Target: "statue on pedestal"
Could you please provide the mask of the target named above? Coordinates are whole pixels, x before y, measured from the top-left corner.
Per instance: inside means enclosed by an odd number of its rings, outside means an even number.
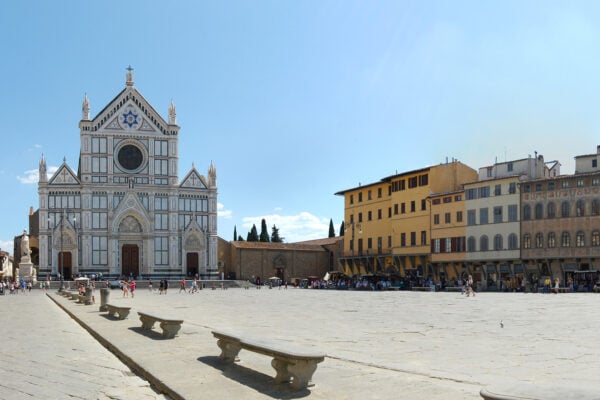
[[[21,262],[25,263],[30,261],[31,250],[29,246],[29,238],[27,234],[27,230],[24,230],[21,241]]]
[[[21,258],[19,264],[18,273],[15,275],[19,277],[23,280],[29,281],[35,283],[37,279],[36,272],[31,261],[31,251],[29,243],[29,238],[27,234],[27,230],[24,230],[23,234],[21,238]]]

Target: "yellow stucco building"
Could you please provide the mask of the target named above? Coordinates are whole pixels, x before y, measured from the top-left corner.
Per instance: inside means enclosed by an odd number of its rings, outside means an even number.
[[[340,261],[347,275],[387,273],[403,276],[412,275],[422,276],[432,274],[431,265],[431,217],[430,195],[437,193],[445,193],[460,190],[463,183],[477,180],[477,171],[457,161],[453,161],[386,177],[377,182],[337,192],[336,195],[344,196],[344,212],[345,230],[344,251]]]

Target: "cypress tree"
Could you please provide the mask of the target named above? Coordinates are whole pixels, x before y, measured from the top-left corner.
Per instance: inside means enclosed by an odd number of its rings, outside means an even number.
[[[262,219],[261,224],[261,231],[259,241],[262,242],[270,242],[269,236],[265,219]]]
[[[245,239],[249,242],[258,242],[259,240],[259,238],[257,230],[255,224],[253,224],[253,225],[250,232],[248,232],[247,239]]]
[[[329,232],[329,238],[335,237],[335,231],[332,219],[330,219]]]
[[[345,230],[345,226],[343,220],[340,226],[340,231],[339,236],[344,236]]]
[[[237,232],[236,226],[234,226],[233,239],[233,241],[236,241],[238,237]]]
[[[279,233],[279,229],[275,226],[277,225],[273,225],[272,230],[271,238],[271,242],[276,243],[282,243],[284,238],[280,237]]]

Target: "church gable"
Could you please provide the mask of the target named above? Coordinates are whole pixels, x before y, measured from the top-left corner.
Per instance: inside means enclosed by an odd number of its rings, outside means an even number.
[[[169,125],[141,94],[132,86],[126,88],[113,99],[91,122],[94,131],[104,130],[111,131],[121,131],[131,133],[138,132],[146,134],[169,135],[177,135],[178,127],[173,125]]]
[[[64,162],[53,175],[50,179],[49,182],[50,185],[55,184],[62,184],[60,185],[68,184],[79,185],[80,181],[72,170],[71,170]]]
[[[208,185],[204,177],[202,176],[193,168],[186,176],[181,183],[180,187],[193,188],[207,189]]]

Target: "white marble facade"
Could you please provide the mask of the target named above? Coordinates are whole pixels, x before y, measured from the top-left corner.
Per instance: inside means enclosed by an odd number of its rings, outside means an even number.
[[[76,172],[64,160],[56,172],[48,178],[46,160],[43,155],[39,167],[39,276],[64,274],[67,278],[71,275],[92,274],[152,277],[199,276],[209,278],[217,277],[217,193],[216,170],[212,162],[205,176],[200,174],[193,165],[180,181],[178,174],[179,127],[176,120],[176,107],[171,101],[166,122],[134,86],[133,70],[128,68],[125,88],[91,120],[90,103],[86,94],[83,101],[80,127],[80,152]]]

